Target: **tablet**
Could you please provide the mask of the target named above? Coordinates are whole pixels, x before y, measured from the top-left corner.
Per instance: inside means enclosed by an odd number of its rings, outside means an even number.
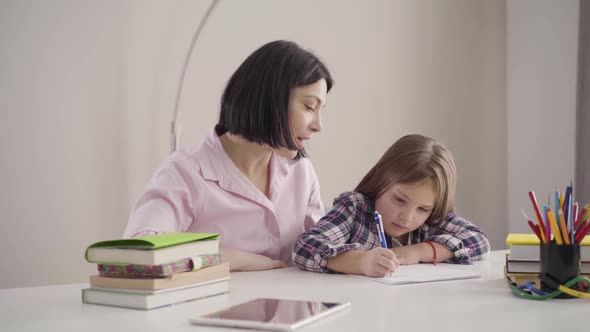
[[[257,329],[272,331],[290,331],[305,325],[350,306],[350,302],[341,303],[265,298],[259,298],[230,307],[226,309],[190,319],[191,324],[202,325]]]

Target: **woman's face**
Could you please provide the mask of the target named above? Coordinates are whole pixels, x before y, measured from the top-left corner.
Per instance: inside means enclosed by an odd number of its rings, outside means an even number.
[[[295,158],[298,151],[304,148],[307,140],[311,139],[312,135],[321,131],[322,126],[320,112],[326,106],[327,88],[326,80],[322,79],[312,84],[295,88],[292,91],[289,106],[289,116],[290,130],[293,136],[293,140],[297,146],[297,150],[290,150],[283,148],[279,149],[279,154],[286,158],[291,159]]]
[[[412,183],[400,184],[396,184],[391,187],[376,199],[375,208],[382,216],[384,231],[389,235],[398,238],[403,235],[412,231],[423,225],[430,215],[434,207],[436,195],[434,189],[433,181],[429,178]]]

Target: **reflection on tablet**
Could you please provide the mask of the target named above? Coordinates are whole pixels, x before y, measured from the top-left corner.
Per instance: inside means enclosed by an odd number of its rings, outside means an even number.
[[[268,330],[287,331],[306,324],[330,313],[335,312],[348,306],[350,303],[331,303],[315,301],[307,301],[260,298],[237,305],[224,310],[209,314],[202,317],[191,319],[192,324],[226,326],[252,328],[259,328]]]

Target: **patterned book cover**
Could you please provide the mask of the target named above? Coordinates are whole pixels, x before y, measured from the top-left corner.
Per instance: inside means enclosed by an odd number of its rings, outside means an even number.
[[[197,256],[193,262],[193,258],[186,258],[176,262],[158,265],[121,264],[99,263],[97,265],[100,276],[124,278],[163,278],[172,274],[199,269],[203,267],[221,264],[221,259],[220,254],[213,254],[209,255],[205,255]]]

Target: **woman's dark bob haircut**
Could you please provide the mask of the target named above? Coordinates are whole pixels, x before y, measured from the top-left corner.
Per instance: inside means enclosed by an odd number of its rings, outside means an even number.
[[[215,128],[218,135],[222,135],[227,132],[241,136],[251,142],[268,145],[274,148],[287,148],[291,150],[297,150],[297,146],[293,140],[289,124],[289,104],[292,90],[297,87],[309,85],[317,82],[322,79],[326,80],[328,93],[332,87],[333,80],[326,66],[312,53],[303,49],[293,42],[279,40],[265,44],[249,56],[245,60],[230,78],[222,96],[219,121]],[[299,151],[296,159],[306,156],[305,151]]]

